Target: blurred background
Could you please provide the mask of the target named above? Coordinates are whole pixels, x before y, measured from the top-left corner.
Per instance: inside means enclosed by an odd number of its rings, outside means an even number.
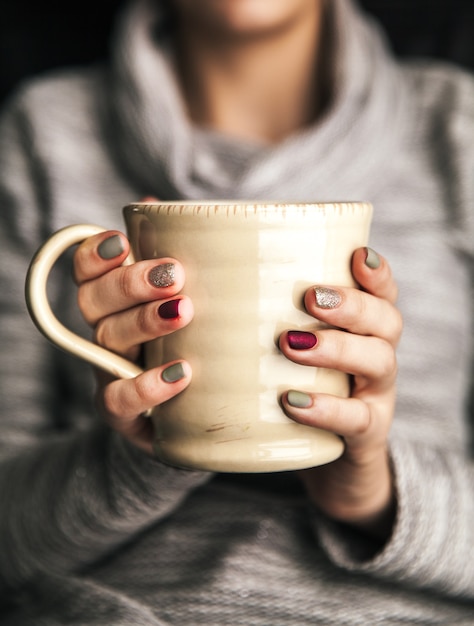
[[[51,0],[0,0],[0,104],[17,84],[24,78],[56,67],[86,64],[107,57],[108,44],[115,17],[127,0],[89,0],[62,2]],[[378,19],[384,27],[396,53],[401,56],[424,56],[448,60],[474,71],[474,0],[359,0],[359,4]]]

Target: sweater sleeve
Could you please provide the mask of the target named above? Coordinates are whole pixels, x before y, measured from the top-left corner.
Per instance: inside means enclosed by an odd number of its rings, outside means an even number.
[[[352,571],[363,573],[413,586],[430,588],[444,594],[474,599],[474,526],[472,522],[474,514],[474,465],[459,455],[430,446],[424,447],[409,441],[398,440],[391,445],[391,451],[397,497],[397,517],[391,537],[380,550],[374,550],[374,543],[361,533],[334,522],[316,513],[314,517],[320,539],[331,559],[339,566]]]
[[[101,423],[100,416],[85,412],[80,402],[71,410],[72,400],[62,386],[55,360],[56,351],[37,331],[29,319],[24,302],[24,279],[30,258],[42,240],[49,234],[47,174],[36,156],[35,142],[29,127],[28,117],[18,105],[10,105],[0,121],[0,248],[2,259],[0,266],[0,350],[0,492],[2,496],[0,511],[0,597],[9,589],[18,588],[45,571],[59,575],[68,571],[75,571],[106,554],[138,532],[167,515],[183,501],[188,493],[208,479],[208,474],[171,468],[144,454]]]

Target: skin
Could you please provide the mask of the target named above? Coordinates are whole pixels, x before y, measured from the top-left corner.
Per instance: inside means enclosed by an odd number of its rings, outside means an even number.
[[[304,301],[308,314],[336,328],[317,331],[317,344],[309,350],[291,350],[285,331],[280,338],[280,349],[287,358],[308,367],[331,367],[352,375],[352,397],[345,399],[314,393],[307,408],[294,408],[288,403],[287,392],[281,397],[285,412],[297,422],[325,429],[343,436],[346,445],[344,455],[332,464],[298,473],[310,497],[319,508],[335,520],[358,527],[383,542],[389,535],[397,512],[387,442],[395,404],[396,360],[395,351],[402,329],[402,319],[396,307],[397,288],[385,258],[375,270],[365,265],[366,251],[360,248],[353,255],[352,272],[361,290],[335,287],[342,297],[339,305],[331,310],[317,307],[313,289],[308,290]],[[331,94],[322,67],[328,53],[322,38],[322,0],[203,0],[196,15],[194,0],[174,0],[178,15],[177,40],[181,86],[191,120],[198,124],[260,143],[276,142],[318,118]],[[79,287],[79,306],[86,321],[95,329],[96,342],[131,359],[138,359],[142,343],[182,328],[193,319],[193,303],[186,297],[184,269],[176,259],[176,284],[166,288],[154,287],[147,278],[152,267],[171,259],[144,261],[121,268],[130,248],[125,235],[112,231],[90,238],[77,249],[74,262],[76,281]],[[97,403],[109,425],[147,453],[152,453],[150,423],[140,414],[184,390],[193,376],[189,364],[183,361],[184,377],[170,384],[163,381],[162,372],[169,364],[148,371],[132,380],[114,380],[99,372]],[[98,245],[108,237],[119,234],[123,241],[123,253],[106,261],[98,255]],[[175,297],[181,298],[178,318],[162,319],[157,312],[159,305]]]
[[[207,0],[197,3],[192,0],[174,0],[179,17],[176,37],[181,85],[190,118],[199,125],[210,127],[227,134],[262,143],[272,143],[284,139],[289,133],[312,122],[322,110],[327,96],[321,60],[323,49],[321,45],[322,11],[323,2],[315,0],[271,0]]]
[[[289,359],[305,365],[326,367],[341,370],[352,375],[352,392],[349,400],[322,394],[312,394],[312,405],[304,410],[290,407],[285,393],[282,402],[288,415],[300,423],[329,430],[343,436],[346,445],[344,455],[334,463],[300,473],[311,499],[327,514],[338,521],[352,524],[383,539],[390,533],[395,513],[395,496],[388,452],[387,439],[393,417],[396,397],[396,379],[397,367],[395,351],[402,331],[402,318],[396,307],[397,288],[387,262],[382,257],[379,268],[371,269],[365,265],[366,251],[361,248],[354,253],[351,271],[363,290],[335,288],[342,297],[340,305],[333,309],[321,309],[317,307],[313,289],[306,293],[305,303],[307,312],[317,319],[344,330],[317,331],[318,344],[310,350],[296,351],[289,347],[286,333],[280,337],[280,348]]]

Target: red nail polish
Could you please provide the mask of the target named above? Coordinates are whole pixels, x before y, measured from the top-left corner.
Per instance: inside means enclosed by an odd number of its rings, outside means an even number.
[[[171,300],[164,303],[159,306],[158,311],[159,316],[164,319],[174,319],[179,317],[179,307],[180,299],[174,299],[176,300]]]
[[[313,348],[317,343],[317,337],[313,333],[300,331],[289,331],[287,336],[289,345],[292,349],[300,350],[304,350]]]

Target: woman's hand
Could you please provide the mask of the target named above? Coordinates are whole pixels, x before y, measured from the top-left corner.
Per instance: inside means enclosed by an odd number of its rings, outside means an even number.
[[[185,295],[178,295],[184,284],[184,271],[179,262],[170,258],[148,260],[125,266],[121,265],[129,254],[129,243],[124,235],[116,231],[109,231],[87,239],[77,249],[74,258],[74,276],[79,287],[78,294],[79,307],[85,320],[94,329],[96,343],[131,360],[139,360],[142,343],[175,331],[187,325],[193,317],[192,302]],[[132,380],[116,380],[102,372],[98,373],[97,404],[111,427],[148,453],[152,453],[152,428],[150,420],[142,415],[148,409],[169,399],[184,389],[191,380],[191,369],[186,361],[177,361],[147,371]]]
[[[355,280],[360,284],[362,290],[336,287],[317,287],[306,292],[305,305],[308,313],[333,328],[302,334],[289,331],[280,337],[280,349],[292,361],[306,365],[340,370],[352,375],[352,388],[350,398],[345,399],[319,393],[308,393],[304,390],[292,390],[283,395],[282,402],[287,414],[297,422],[331,431],[342,436],[345,442],[345,450],[341,458],[330,464],[304,471],[300,475],[312,500],[326,514],[336,520],[357,526],[382,538],[389,534],[395,512],[395,498],[387,445],[387,439],[394,412],[396,392],[396,361],[395,350],[402,331],[401,315],[394,305],[397,297],[397,289],[387,262],[369,249],[358,249],[353,256],[352,269]]]

